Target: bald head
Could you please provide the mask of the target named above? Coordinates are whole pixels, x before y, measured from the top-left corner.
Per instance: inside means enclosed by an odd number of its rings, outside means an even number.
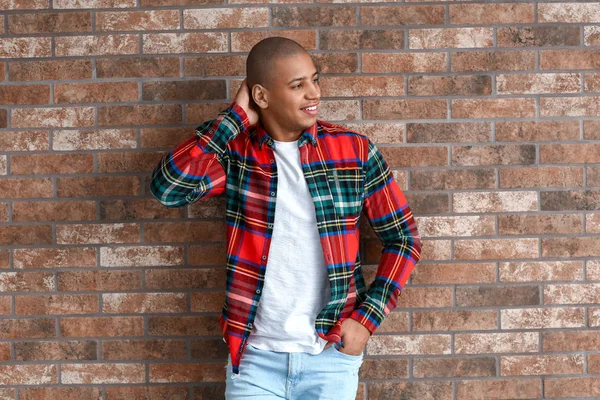
[[[273,70],[273,65],[277,59],[293,56],[304,53],[308,54],[306,50],[299,44],[293,40],[281,37],[271,37],[262,40],[252,48],[247,58],[246,64],[247,78],[247,82],[250,89],[257,84],[267,87],[270,79],[269,73]]]

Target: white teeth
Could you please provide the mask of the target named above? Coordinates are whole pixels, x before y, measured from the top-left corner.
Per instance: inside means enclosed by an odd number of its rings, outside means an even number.
[[[315,106],[310,106],[312,107],[307,107],[303,109],[313,111],[317,109],[317,107]]]

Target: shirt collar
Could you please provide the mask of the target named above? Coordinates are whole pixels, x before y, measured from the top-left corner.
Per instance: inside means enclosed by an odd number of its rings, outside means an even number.
[[[274,148],[275,144],[271,136],[269,135],[260,122],[258,122],[254,127],[253,131],[251,135],[256,137],[257,142],[258,140],[259,149],[262,149],[263,144],[267,143],[268,147]],[[315,123],[314,125],[304,130],[299,140],[299,147],[303,145],[308,142],[312,143],[316,148],[317,142],[318,123]]]

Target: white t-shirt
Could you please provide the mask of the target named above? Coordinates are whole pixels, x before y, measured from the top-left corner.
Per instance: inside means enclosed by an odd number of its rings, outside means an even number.
[[[315,208],[304,177],[301,166],[298,142],[285,142],[275,141],[275,154],[278,178],[274,225],[265,276],[265,281],[253,326],[253,331],[248,340],[251,345],[260,349],[281,352],[304,352],[314,354],[320,353],[327,342],[318,336],[315,329],[315,320],[317,315],[328,302],[331,294],[328,274],[317,227]]]

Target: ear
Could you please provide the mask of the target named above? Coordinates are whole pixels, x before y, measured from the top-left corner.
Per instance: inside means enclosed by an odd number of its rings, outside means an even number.
[[[266,88],[259,84],[255,84],[252,88],[252,93],[251,91],[252,99],[256,105],[262,109],[266,109],[268,106],[268,91]]]

